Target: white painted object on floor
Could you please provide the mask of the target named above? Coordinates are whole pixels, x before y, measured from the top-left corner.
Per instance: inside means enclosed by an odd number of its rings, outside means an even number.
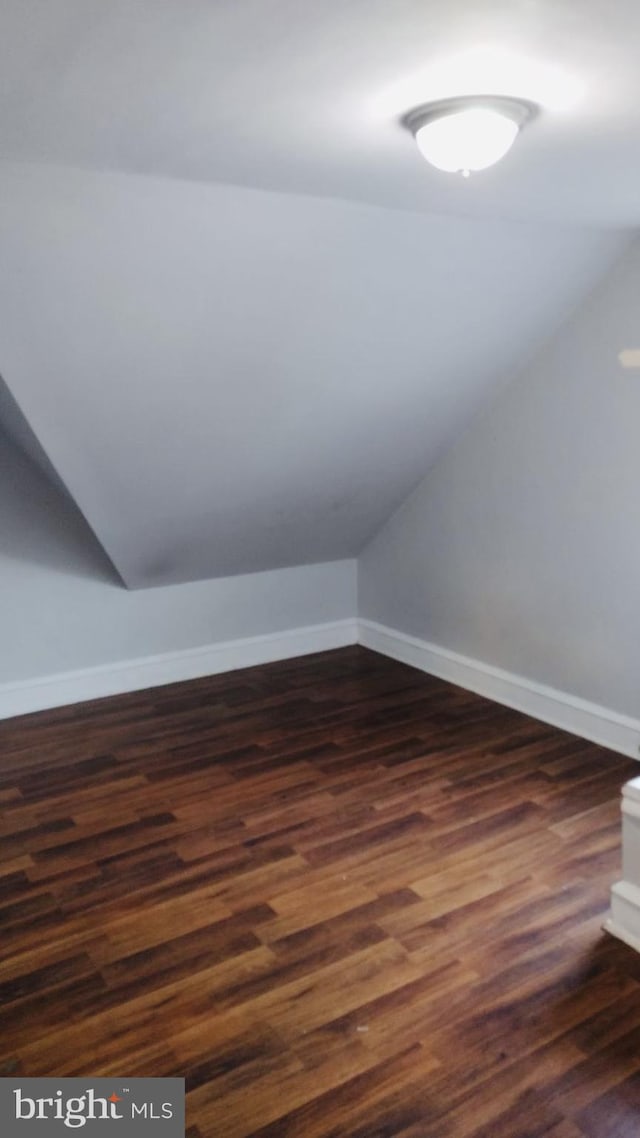
[[[611,914],[604,927],[610,933],[628,945],[640,952],[640,778],[635,778],[625,785],[622,792],[622,806],[623,878],[613,886],[611,894]]]

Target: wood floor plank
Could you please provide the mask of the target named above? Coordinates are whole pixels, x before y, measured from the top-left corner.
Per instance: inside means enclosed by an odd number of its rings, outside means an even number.
[[[10,719],[0,727],[0,1075],[179,1075],[187,1080],[187,1138],[630,1138],[640,1131],[640,956],[600,932],[620,860],[619,789],[638,769],[630,760],[358,647]]]

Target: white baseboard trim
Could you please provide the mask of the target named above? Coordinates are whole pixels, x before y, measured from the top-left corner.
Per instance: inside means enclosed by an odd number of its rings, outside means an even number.
[[[366,647],[525,713],[533,717],[635,759],[639,759],[640,720],[627,717],[603,707],[517,675],[502,670],[369,620],[361,619],[359,623],[359,643]]]
[[[611,914],[604,926],[605,930],[635,950],[640,952],[640,888],[626,881],[622,881],[614,885],[611,891]]]
[[[99,666],[19,682],[0,684],[0,720],[32,712],[205,676],[347,646],[358,642],[358,620],[350,618],[328,623],[289,630]]]
[[[365,619],[348,618],[342,620],[108,664],[22,681],[0,684],[0,720],[40,710],[86,701],[305,655],[359,643],[372,650],[415,667],[630,757],[639,758],[640,720],[636,720],[393,629]]]

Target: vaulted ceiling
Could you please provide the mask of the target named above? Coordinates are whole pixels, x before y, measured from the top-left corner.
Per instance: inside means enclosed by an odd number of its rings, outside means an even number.
[[[435,0],[293,2],[289,0],[47,0],[6,0],[0,18],[0,371],[16,404],[0,400],[0,420],[24,421],[128,585],[136,587],[356,555],[484,398],[519,369],[604,273],[640,221],[640,105],[634,47],[640,34],[640,10],[627,3]],[[430,96],[457,93],[464,82],[550,102],[502,164],[464,183],[426,167],[398,122],[403,111]]]

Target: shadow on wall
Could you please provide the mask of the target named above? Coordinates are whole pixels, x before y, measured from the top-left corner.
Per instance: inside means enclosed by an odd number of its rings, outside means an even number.
[[[47,459],[36,463],[34,456],[17,444],[15,431],[10,438],[2,423],[0,427],[0,580],[8,568],[8,563],[24,562],[69,576],[88,578],[123,589],[123,582],[79,510],[54,473],[52,479],[45,474]]]

